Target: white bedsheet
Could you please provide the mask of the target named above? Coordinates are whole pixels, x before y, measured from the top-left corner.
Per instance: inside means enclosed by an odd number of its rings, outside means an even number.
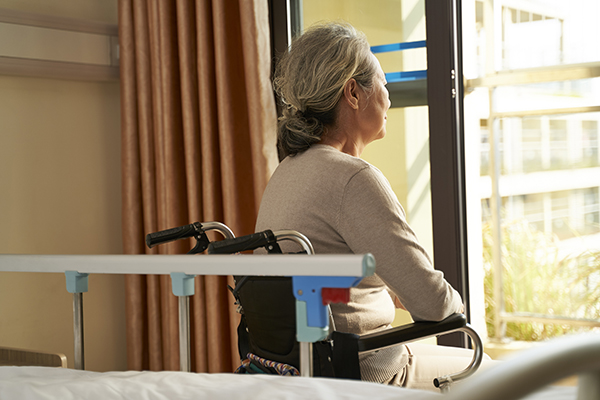
[[[101,373],[60,368],[30,367],[0,367],[0,399],[5,400],[19,399],[32,400],[61,399],[112,400],[121,399],[134,400],[167,399],[171,400],[194,399],[288,399],[292,400],[373,399],[383,400],[392,399],[431,400],[443,398],[440,394],[390,387],[378,384],[354,381],[319,378],[285,377],[260,375],[210,374],[175,372],[138,372],[134,371]]]
[[[161,372],[135,371],[102,373],[61,368],[31,367],[0,367],[0,400],[41,400],[55,399],[68,400],[75,399],[98,400],[131,400],[240,399],[333,400],[337,399],[352,400],[356,399],[399,400],[438,400],[446,397],[441,394],[393,387],[365,382],[319,378],[285,377],[260,375],[208,374],[165,371]],[[555,400],[576,399],[576,387],[550,387],[526,397],[527,400]]]

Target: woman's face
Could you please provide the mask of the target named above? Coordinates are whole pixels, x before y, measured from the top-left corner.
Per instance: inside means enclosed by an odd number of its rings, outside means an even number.
[[[386,133],[386,127],[387,111],[390,107],[391,103],[389,99],[389,93],[385,85],[387,84],[384,73],[377,58],[372,54],[374,64],[376,65],[377,71],[373,84],[373,88],[370,94],[366,97],[360,119],[361,130],[363,133],[363,139],[366,145],[375,140],[383,138]]]

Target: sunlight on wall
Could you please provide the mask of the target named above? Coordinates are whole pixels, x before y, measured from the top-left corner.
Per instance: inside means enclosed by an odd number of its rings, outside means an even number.
[[[3,167],[0,171],[0,253],[51,254],[122,254],[120,216],[120,91],[118,82],[94,82],[8,76],[0,76],[0,120],[2,124],[0,139],[0,158]],[[72,296],[67,292],[64,274],[3,272],[0,277],[0,343],[6,346],[66,354],[69,368],[74,366]],[[96,274],[89,278],[89,292],[84,295],[85,346],[86,369],[97,371],[126,370],[124,276]],[[53,17],[117,24],[117,2],[102,0],[2,0],[2,9],[38,14]]]

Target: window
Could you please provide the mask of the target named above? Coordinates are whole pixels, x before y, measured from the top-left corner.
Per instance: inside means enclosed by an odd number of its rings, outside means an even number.
[[[484,234],[481,260],[469,259],[469,268],[484,268],[486,275],[487,325],[490,335],[498,339],[508,338],[535,340],[590,327],[600,327],[598,310],[593,300],[600,290],[600,238],[599,209],[600,168],[598,145],[598,124],[600,120],[600,50],[594,43],[600,32],[596,22],[600,16],[600,3],[588,0],[558,1],[463,0],[463,49],[466,80],[465,113],[465,139],[479,142],[480,155],[466,154],[466,169],[478,168],[480,176],[467,182],[467,197],[478,198],[482,210],[467,210],[470,227],[480,225]],[[470,228],[469,248],[482,242],[476,229]],[[573,294],[563,296],[567,284],[572,285]]]
[[[386,75],[392,106],[387,114],[387,133],[385,138],[369,144],[361,157],[379,168],[389,181],[400,202],[406,211],[407,218],[423,246],[433,257],[432,220],[430,178],[427,93],[425,71],[427,67],[426,51],[424,47],[425,33],[424,3],[409,4],[405,1],[368,2],[349,0],[302,0],[298,12],[302,14],[301,30],[319,22],[342,20],[348,22],[365,34]],[[417,45],[406,50],[379,52],[376,46],[395,45],[409,43]],[[399,72],[411,74],[409,79],[397,79]],[[398,321],[406,319],[408,315],[398,315]]]

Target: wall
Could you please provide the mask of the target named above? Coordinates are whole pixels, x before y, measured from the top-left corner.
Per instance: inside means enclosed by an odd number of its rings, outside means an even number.
[[[120,107],[118,82],[75,81],[0,75],[0,253],[49,254],[121,254],[120,199]],[[0,345],[63,353],[67,355],[69,367],[73,367],[72,295],[66,292],[65,277],[60,274],[13,273],[0,272]],[[124,276],[92,275],[89,281],[89,292],[84,295],[84,309],[86,369],[95,371],[126,370],[124,294]],[[48,1],[38,0],[3,1],[0,7],[12,10],[41,13],[46,15],[117,24],[117,1],[94,0]]]

